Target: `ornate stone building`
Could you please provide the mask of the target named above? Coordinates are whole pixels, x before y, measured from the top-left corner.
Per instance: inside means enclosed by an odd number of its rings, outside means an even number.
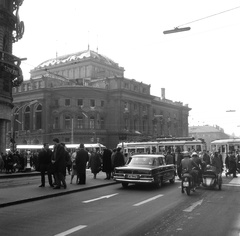
[[[21,59],[16,57],[17,56],[12,55],[12,44],[22,38],[24,27],[23,22],[20,21],[19,16],[19,8],[22,4],[23,0],[0,0],[0,152],[5,152],[6,144],[6,139],[7,123],[10,123],[11,119],[13,105],[12,102],[12,87],[16,87],[20,85],[23,79],[22,72],[20,67]]]
[[[190,108],[179,102],[174,102],[165,98],[165,91],[163,88],[161,97],[152,96],[150,93],[150,85],[139,82],[133,79],[128,79],[124,77],[124,69],[112,60],[98,53],[88,49],[77,53],[63,56],[45,61],[31,71],[31,79],[23,82],[21,86],[13,89],[14,102],[15,108],[12,121],[15,138],[18,144],[41,144],[48,141],[51,145],[53,137],[58,137],[61,142],[70,143],[81,143],[99,142],[110,148],[114,148],[123,139],[128,141],[153,140],[161,136],[188,136],[188,115]],[[8,132],[8,137],[12,136],[10,126]]]

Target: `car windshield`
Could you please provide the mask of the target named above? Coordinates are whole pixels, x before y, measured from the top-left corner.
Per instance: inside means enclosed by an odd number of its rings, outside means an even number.
[[[132,166],[135,165],[155,165],[156,159],[152,157],[132,157],[129,161],[128,165]]]

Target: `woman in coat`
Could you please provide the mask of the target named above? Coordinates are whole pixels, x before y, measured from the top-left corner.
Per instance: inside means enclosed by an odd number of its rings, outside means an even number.
[[[91,153],[88,165],[88,168],[90,168],[92,173],[93,173],[94,177],[92,178],[96,179],[97,173],[99,173],[101,167],[101,163],[100,154],[94,149]]]
[[[104,149],[102,159],[103,163],[103,167],[102,171],[106,173],[106,178],[104,178],[109,180],[111,177],[111,173],[113,169],[112,166],[112,162],[111,158],[112,154],[111,150],[107,149]]]

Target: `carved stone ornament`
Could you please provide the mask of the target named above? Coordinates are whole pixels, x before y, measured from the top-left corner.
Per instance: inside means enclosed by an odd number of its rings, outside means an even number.
[[[13,10],[15,11],[15,15],[16,19],[15,25],[12,35],[12,41],[13,43],[19,41],[17,40],[21,39],[24,33],[24,22],[22,21],[20,21],[19,14],[19,7],[22,5],[23,1],[24,0],[17,0],[13,1]]]

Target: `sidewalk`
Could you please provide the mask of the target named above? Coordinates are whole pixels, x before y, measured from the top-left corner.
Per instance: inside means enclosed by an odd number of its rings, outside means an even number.
[[[54,197],[60,196],[85,190],[92,189],[109,185],[116,184],[116,182],[112,180],[105,180],[106,174],[103,172],[98,173],[97,178],[93,180],[93,175],[90,170],[87,170],[86,179],[86,185],[76,185],[76,175],[73,180],[73,184],[70,184],[70,180],[71,176],[69,175],[66,176],[67,187],[66,189],[60,188],[62,189],[53,189],[48,185],[47,176],[46,177],[46,187],[41,188],[39,187],[40,183],[40,173],[34,171],[25,173],[21,173],[7,174],[0,173],[0,180],[11,178],[18,178],[30,176],[39,176],[39,182],[35,185],[31,184],[27,185],[23,185],[16,187],[17,186],[12,186],[4,188],[0,188],[0,208],[18,204],[49,198]]]

